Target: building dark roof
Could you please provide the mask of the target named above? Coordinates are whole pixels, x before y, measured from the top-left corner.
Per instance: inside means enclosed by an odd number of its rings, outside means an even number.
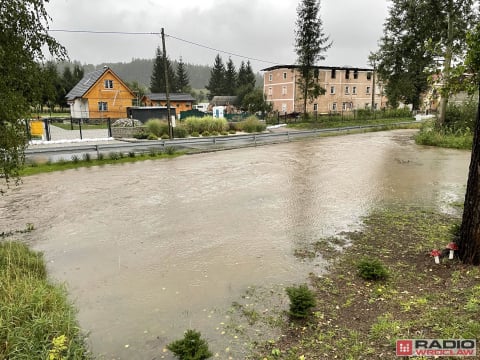
[[[373,71],[373,69],[369,68],[362,68],[346,66],[313,66],[313,68],[316,68],[322,70],[334,70],[332,69],[339,70],[349,70],[368,71]],[[296,69],[300,68],[300,65],[295,65],[289,64],[291,65],[277,65],[262,69],[259,71],[270,71],[280,69]]]
[[[216,106],[236,105],[238,101],[238,97],[236,96],[215,96],[211,99],[210,103],[211,105]]]
[[[195,102],[196,100],[191,94],[185,93],[170,93],[169,96],[170,101],[182,101]],[[144,96],[148,98],[153,101],[166,101],[166,93],[151,93],[153,94],[148,94]]]
[[[83,97],[85,94],[99,79],[109,68],[105,66],[104,68],[91,72],[87,74],[76,84],[74,88],[72,88],[66,96],[66,100],[72,100]]]

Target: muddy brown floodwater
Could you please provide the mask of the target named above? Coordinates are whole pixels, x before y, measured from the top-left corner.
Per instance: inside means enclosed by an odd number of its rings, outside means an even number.
[[[78,307],[81,326],[90,333],[89,342],[93,351],[107,359],[170,359],[171,355],[162,350],[170,341],[180,338],[187,328],[196,328],[208,339],[211,350],[221,358],[243,359],[241,343],[235,346],[222,330],[226,311],[250,286],[263,288],[305,282],[309,271],[322,272],[321,259],[313,263],[302,263],[293,256],[294,249],[328,236],[360,226],[361,217],[377,206],[393,203],[419,205],[451,211],[451,202],[463,202],[470,152],[416,146],[412,140],[413,130],[400,130],[298,141],[291,143],[186,156],[170,160],[149,161],[52,173],[25,178],[22,185],[1,198],[0,225],[2,230],[19,229],[32,222],[36,228],[30,239],[34,248],[44,252],[52,279],[67,283],[71,297]]]

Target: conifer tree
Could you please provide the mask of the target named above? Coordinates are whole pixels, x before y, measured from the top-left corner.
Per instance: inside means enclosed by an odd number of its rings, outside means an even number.
[[[306,117],[307,101],[316,98],[326,91],[317,83],[315,67],[317,61],[326,59],[323,54],[333,45],[329,41],[329,37],[325,35],[322,28],[323,24],[319,15],[320,7],[320,0],[301,0],[297,10],[297,16],[295,36],[295,48],[298,58],[298,64],[300,68],[301,77],[299,85],[302,92],[303,102],[303,113]]]
[[[165,70],[165,66],[163,58],[163,54],[160,48],[161,47],[157,47],[155,59],[150,84],[150,89],[152,93],[165,93],[166,91]],[[167,56],[167,62],[166,60],[168,77],[169,87],[169,93],[177,92],[176,77],[171,62]]]
[[[224,88],[225,95],[233,96],[235,94],[237,86],[237,74],[235,66],[231,58],[230,57],[226,65],[225,78],[225,90]]]
[[[215,59],[214,65],[211,71],[208,85],[206,87],[210,93],[209,97],[210,99],[216,96],[221,95],[225,95],[225,79],[226,71],[222,59],[218,53]]]
[[[188,93],[191,91],[191,87],[189,83],[189,77],[184,63],[183,62],[182,58],[181,57],[178,63],[177,62],[176,73],[176,78],[178,91],[182,93]]]

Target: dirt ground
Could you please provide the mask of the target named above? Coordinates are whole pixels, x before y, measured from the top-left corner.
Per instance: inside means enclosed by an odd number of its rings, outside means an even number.
[[[297,256],[307,259],[316,256],[328,257],[331,261],[328,274],[322,276],[310,275],[310,286],[317,296],[317,305],[309,319],[301,321],[285,318],[280,339],[261,346],[254,358],[269,359],[396,359],[396,339],[450,339],[463,338],[480,340],[480,268],[463,265],[457,258],[449,260],[446,250],[438,266],[429,252],[434,248],[442,250],[451,241],[455,239],[455,230],[459,223],[459,218],[418,208],[381,209],[365,219],[363,231],[341,234],[337,238],[321,240],[308,249],[297,252]],[[357,264],[361,259],[378,259],[388,271],[388,279],[380,281],[365,281],[358,275]],[[326,244],[330,244],[329,251],[319,252]]]

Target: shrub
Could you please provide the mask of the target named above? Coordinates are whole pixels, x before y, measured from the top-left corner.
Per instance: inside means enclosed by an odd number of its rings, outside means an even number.
[[[71,158],[72,162],[76,164],[79,163],[80,159],[81,158],[77,155],[72,155]]]
[[[189,117],[185,119],[185,126],[188,132],[191,134],[194,132],[202,133],[206,131],[210,132],[215,131],[219,132],[224,131],[228,129],[228,124],[226,120],[219,118],[215,118],[211,116],[200,118],[193,117]]]
[[[135,157],[135,152],[133,151],[129,151],[128,153],[128,157],[133,158]]]
[[[152,157],[156,157],[157,155],[157,150],[154,148],[150,148],[149,151],[149,156]]]
[[[196,131],[192,132],[190,135],[193,137],[198,137],[201,135]]]
[[[203,133],[202,131],[202,136],[206,137],[210,136],[210,135],[209,131],[204,131]]]
[[[219,134],[220,133],[216,131],[212,131],[211,134],[211,136],[218,136]]]
[[[165,147],[165,153],[169,155],[172,155],[176,153],[176,148],[173,146],[169,146]]]
[[[168,124],[168,123],[164,121],[157,119],[151,119],[147,121],[145,125],[149,133],[156,135],[158,137],[160,137],[165,134],[169,135]]]
[[[388,278],[388,271],[383,264],[379,260],[375,259],[366,259],[361,260],[357,265],[358,272],[359,276],[365,280],[384,280]]]
[[[104,158],[104,154],[102,153],[98,153],[97,159],[99,160],[103,160]]]
[[[117,160],[121,158],[120,157],[118,153],[114,152],[110,152],[109,155],[109,159],[113,160]]]
[[[226,131],[222,131],[220,134],[224,136],[228,135],[229,133]]]
[[[186,138],[188,134],[188,132],[186,128],[182,126],[178,126],[178,127],[173,128],[173,134],[175,138]]]
[[[90,153],[84,153],[83,155],[83,159],[84,161],[89,162],[91,161],[91,157]]]
[[[266,124],[262,122],[260,122],[260,120],[254,116],[251,116],[246,119],[238,123],[238,128],[248,133],[259,132],[263,132],[266,128]]]
[[[210,358],[214,355],[209,351],[207,341],[201,338],[201,333],[194,330],[187,330],[185,334],[183,339],[177,340],[167,345],[167,349],[174,353],[177,358],[181,360],[201,360]]]
[[[150,133],[147,138],[149,140],[158,140],[158,138],[155,134],[151,133]]]
[[[236,134],[236,130],[234,129],[232,129],[227,132],[230,134]]]
[[[170,139],[170,136],[167,134],[165,134],[161,136],[162,141],[163,140],[167,140]]]
[[[148,135],[148,134],[142,131],[142,132],[135,134],[132,136],[136,139],[147,139]]]
[[[304,284],[297,287],[288,287],[286,290],[288,296],[290,300],[290,309],[289,313],[292,317],[297,318],[306,318],[309,314],[310,309],[316,305],[315,296],[313,292],[309,289],[307,285]]]

